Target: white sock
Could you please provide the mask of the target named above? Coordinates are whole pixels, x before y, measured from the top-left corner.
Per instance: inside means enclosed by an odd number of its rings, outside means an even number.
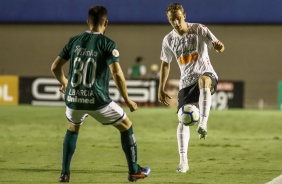
[[[184,123],[179,123],[177,128],[177,132],[178,148],[180,159],[180,163],[188,163],[187,155],[188,151],[188,144],[190,137],[190,131],[189,126],[186,126],[182,124]]]
[[[200,118],[200,124],[206,127],[207,127],[207,123],[211,106],[211,98],[212,100],[211,95],[210,88],[203,88],[201,89],[200,90],[199,102]]]

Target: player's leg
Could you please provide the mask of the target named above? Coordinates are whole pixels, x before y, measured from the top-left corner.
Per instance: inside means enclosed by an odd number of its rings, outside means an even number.
[[[114,125],[114,127],[118,129],[120,132],[121,142],[122,148],[126,156],[127,161],[128,165],[128,168],[130,172],[135,172],[138,170],[137,159],[137,146],[136,141],[133,130],[132,124],[128,117],[127,116],[124,120],[119,123]]]
[[[75,151],[77,139],[78,137],[79,126],[80,125],[76,126],[69,122],[69,127],[68,125],[67,131],[65,135],[63,145],[62,164],[62,168],[61,175],[59,181],[62,182],[69,182],[70,178],[70,165],[72,157]]]
[[[197,130],[197,131],[199,134],[200,140],[201,138],[205,139],[207,135],[207,124],[209,116],[211,106],[211,102],[212,98],[211,96],[215,89],[217,82],[214,75],[211,73],[205,73],[204,75],[200,76],[198,83],[200,92],[199,99],[200,120]]]
[[[80,127],[84,119],[87,115],[81,111],[77,111],[70,109],[67,107],[66,111],[66,115],[68,120],[68,126],[64,139],[63,145],[62,164],[62,168],[61,175],[59,179],[59,182],[69,182],[70,178],[70,166],[73,154],[74,154],[76,147],[77,140]]]
[[[121,140],[122,148],[125,154],[127,160],[129,172],[128,180],[132,182],[132,181],[136,181],[138,179],[144,178],[148,176],[150,172],[150,168],[146,167],[142,168],[137,163],[137,147],[136,140],[134,135],[132,123],[126,115],[123,109],[114,102],[111,102],[110,104],[102,109],[99,110],[94,113],[89,113],[91,116],[104,125],[112,125],[119,130],[121,138]]]
[[[131,122],[127,116],[125,119],[118,124],[114,125],[120,132],[122,148],[126,156],[127,161],[129,170],[128,180],[131,182],[134,182],[139,179],[142,179],[148,176],[150,172],[150,168],[148,167],[141,167],[137,162],[137,146],[135,137],[133,131],[133,127]]]
[[[190,138],[190,130],[189,126],[186,126],[182,123],[178,123],[177,130],[177,135],[178,149],[179,153],[180,161],[179,165],[176,171],[179,172],[185,173],[187,172],[189,168],[188,161],[188,146]],[[195,84],[185,88],[181,89],[178,94],[178,109],[180,109],[183,105],[197,102],[198,96],[198,85],[196,82]]]
[[[179,166],[176,171],[177,172],[185,173],[189,170],[188,159],[188,145],[190,137],[190,131],[189,126],[185,126],[183,123],[179,122],[178,124],[177,131],[177,135],[178,147],[179,155],[180,159]]]

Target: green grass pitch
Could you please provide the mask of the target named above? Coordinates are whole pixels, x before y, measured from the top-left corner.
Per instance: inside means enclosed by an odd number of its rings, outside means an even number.
[[[196,125],[191,127],[191,136],[189,146],[189,162],[190,170],[185,174],[175,172],[179,161],[176,138],[176,130],[177,122],[175,109],[163,108],[139,108],[137,112],[132,113],[125,109],[128,115],[134,124],[134,130],[138,146],[138,162],[143,166],[150,166],[152,170],[150,176],[143,180],[139,180],[138,183],[165,184],[264,184],[282,173],[282,112],[277,110],[232,110],[218,111],[212,110],[210,114],[208,136],[206,140],[199,140],[196,131]],[[0,106],[0,119],[1,123],[0,134],[0,183],[28,184],[57,183],[61,167],[61,154],[62,144],[67,125],[64,113],[65,107],[4,106]],[[71,167],[71,183],[107,183],[111,184],[128,183],[126,161],[121,148],[119,131],[110,126],[102,126],[93,119],[87,118],[81,129]]]

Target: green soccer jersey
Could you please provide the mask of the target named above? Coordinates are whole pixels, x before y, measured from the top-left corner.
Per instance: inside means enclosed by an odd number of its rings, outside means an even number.
[[[76,36],[72,37],[62,51],[59,56],[68,61],[69,59],[70,63],[68,77],[68,84],[67,89],[65,95],[65,101],[67,106],[72,109],[79,110],[95,110],[103,108],[107,105],[112,101],[109,95],[109,90],[110,70],[108,66],[109,65],[114,62],[119,62],[119,53],[116,44],[110,39],[103,35],[99,33],[87,31],[83,33]]]
[[[140,67],[142,66],[138,65],[133,65],[135,66],[132,66],[131,78],[136,79],[138,79],[139,78],[141,74],[140,69],[141,71]]]

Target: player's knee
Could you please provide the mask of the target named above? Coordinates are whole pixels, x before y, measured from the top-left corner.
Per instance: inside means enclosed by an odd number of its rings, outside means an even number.
[[[115,127],[121,132],[128,130],[132,125],[132,123],[127,116],[126,118],[117,125]]]
[[[73,132],[79,132],[80,125],[74,125],[73,123],[69,122],[68,130],[72,131]]]
[[[198,81],[199,87],[202,88],[211,88],[212,81],[210,77],[206,76],[200,76],[199,80]]]

